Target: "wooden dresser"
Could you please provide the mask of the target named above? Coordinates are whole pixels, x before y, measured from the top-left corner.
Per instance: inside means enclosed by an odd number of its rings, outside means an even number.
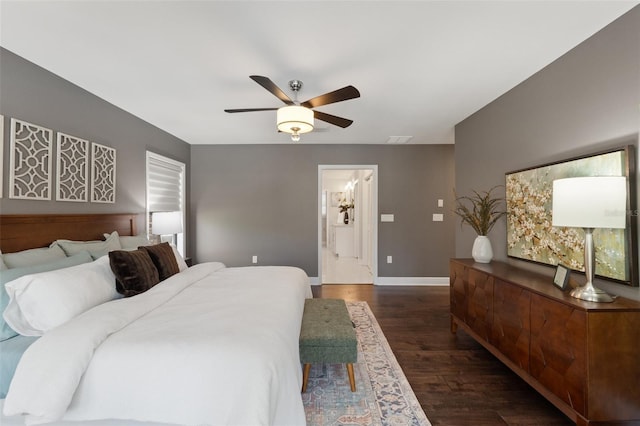
[[[450,259],[450,294],[451,328],[454,334],[459,326],[579,425],[640,425],[640,302],[618,297],[613,303],[596,303],[577,300],[554,286],[550,277],[534,273],[496,261],[486,264],[475,263],[472,259]]]

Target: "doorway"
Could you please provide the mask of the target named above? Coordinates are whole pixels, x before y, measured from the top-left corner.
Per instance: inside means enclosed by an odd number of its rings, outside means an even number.
[[[318,165],[318,276],[320,284],[371,284],[377,281],[377,165]]]

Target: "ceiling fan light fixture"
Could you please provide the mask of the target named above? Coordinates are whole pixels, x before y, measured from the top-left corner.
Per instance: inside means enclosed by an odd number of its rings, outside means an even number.
[[[300,80],[289,80],[289,86],[294,95],[294,99],[289,98],[272,80],[267,77],[251,74],[250,78],[287,105],[281,108],[258,108],[224,109],[228,113],[235,113],[259,111],[270,111],[277,110],[277,127],[279,131],[291,134],[291,139],[295,142],[300,141],[300,134],[314,131],[314,119],[329,123],[342,128],[348,128],[354,121],[352,120],[311,109],[313,108],[360,97],[360,92],[353,86],[346,86],[340,89],[317,96],[301,103],[297,101],[297,96],[303,84]]]
[[[282,107],[277,110],[277,126],[278,130],[291,134],[294,141],[299,140],[299,135],[303,133],[307,133],[312,131],[314,127],[314,113],[311,109],[297,105],[292,105],[288,106]]]

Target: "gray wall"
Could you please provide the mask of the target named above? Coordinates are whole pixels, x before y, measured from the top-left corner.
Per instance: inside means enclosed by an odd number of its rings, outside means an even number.
[[[319,164],[378,165],[378,213],[394,213],[396,222],[378,224],[378,276],[383,277],[435,277],[448,276],[448,260],[453,254],[454,221],[450,212],[453,194],[453,145],[418,145],[396,146],[372,145],[307,145],[303,143],[294,145],[232,145],[191,146],[191,221],[193,228],[191,243],[196,262],[219,260],[230,266],[249,265],[252,255],[258,255],[259,264],[299,266],[310,276],[317,276],[318,168]],[[445,212],[445,222],[431,222],[431,214]],[[437,209],[438,198],[445,199],[445,209]],[[386,255],[393,255],[393,264],[386,264]]]
[[[504,184],[504,173],[541,164],[629,144],[637,145],[640,119],[640,5],[527,80],[460,123],[456,126],[455,165],[455,182],[458,193],[463,194],[472,189],[487,189],[495,185]],[[457,227],[455,241],[455,256],[468,258],[475,235],[471,229]],[[506,227],[503,220],[490,234],[496,259],[506,260]],[[618,294],[640,299],[640,289],[601,282],[600,286]],[[509,260],[515,264],[529,268],[534,267],[531,263]],[[532,268],[550,274],[553,268]]]
[[[188,171],[190,146],[183,141],[163,131],[69,82],[5,49],[0,48],[0,114],[5,115],[4,162],[4,196],[0,201],[1,214],[36,213],[145,213],[145,151],[150,150],[186,163]],[[109,204],[24,200],[8,199],[9,142],[10,118],[16,118],[108,146],[117,149],[116,204]],[[55,156],[52,162],[55,171]]]
[[[258,255],[260,264],[286,264],[300,266],[311,276],[317,276],[317,164],[379,164],[379,213],[395,213],[396,221],[379,225],[379,277],[434,277],[448,275],[447,259],[453,255],[453,222],[450,211],[453,188],[453,146],[383,146],[377,145],[339,146],[272,145],[233,146],[192,146],[5,49],[0,48],[0,114],[5,115],[4,180],[4,198],[0,199],[1,214],[38,213],[54,213],[145,212],[145,151],[150,150],[187,163],[188,189],[187,206],[191,208],[188,253],[198,261],[221,260],[230,265],[249,264],[251,255]],[[8,199],[9,120],[13,117],[112,147],[117,150],[117,199],[115,204],[107,204],[17,200]],[[446,212],[444,222],[431,223],[431,213]],[[437,198],[445,198],[445,209],[437,209]],[[388,254],[394,257],[394,264],[383,262]]]

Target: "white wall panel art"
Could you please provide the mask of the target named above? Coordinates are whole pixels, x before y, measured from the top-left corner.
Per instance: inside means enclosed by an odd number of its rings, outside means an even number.
[[[88,202],[89,173],[89,141],[62,133],[57,133],[57,159],[56,166],[57,170],[56,199],[59,201]]]
[[[3,183],[4,169],[3,167],[4,163],[3,159],[4,145],[4,116],[0,114],[0,198],[4,197],[3,196]]]
[[[92,156],[91,165],[92,174],[91,195],[91,201],[99,203],[115,203],[116,191],[116,150],[112,148],[96,143],[92,143]]]
[[[49,129],[33,124],[12,118],[11,123],[10,176],[10,198],[38,200],[51,200],[52,139],[53,131]]]

